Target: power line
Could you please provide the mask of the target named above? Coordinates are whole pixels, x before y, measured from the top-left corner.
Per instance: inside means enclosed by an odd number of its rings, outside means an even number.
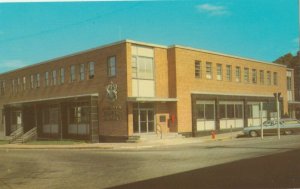
[[[80,21],[72,23],[57,27],[40,31],[35,33],[24,35],[19,36],[6,39],[0,40],[0,44],[6,43],[8,42],[20,40],[34,37],[50,33],[55,32],[72,27],[79,25],[85,24],[90,22],[98,20],[106,16],[113,14],[115,14],[115,12],[120,12],[125,11],[125,10],[134,8],[140,5],[140,3],[136,2],[132,6],[124,8],[116,9],[110,12],[100,15],[93,17]]]

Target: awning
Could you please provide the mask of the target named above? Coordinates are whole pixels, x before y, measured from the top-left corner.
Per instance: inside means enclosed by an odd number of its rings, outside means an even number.
[[[21,101],[11,102],[4,105],[15,105],[25,103],[41,102],[43,101],[58,100],[73,98],[85,97],[94,96],[98,96],[98,93],[95,93],[91,94],[84,94],[76,95],[68,96],[54,97],[46,98],[38,99],[23,101]]]
[[[128,97],[127,100],[129,102],[176,102],[179,100],[176,98],[164,98],[148,97]]]

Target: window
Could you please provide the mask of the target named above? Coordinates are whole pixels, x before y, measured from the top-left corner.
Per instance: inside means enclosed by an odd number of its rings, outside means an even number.
[[[81,81],[85,79],[85,64],[81,64],[80,67],[80,79]]]
[[[231,69],[231,65],[226,65],[226,79],[227,81],[231,81],[231,76],[232,78],[231,73],[232,75],[231,71],[232,73]]]
[[[262,84],[264,84],[264,71],[262,70],[260,70],[260,84],[264,85]]]
[[[40,74],[38,72],[36,75],[36,88],[39,88],[40,86]]]
[[[137,78],[138,77],[137,74],[137,58],[136,57],[132,57],[132,78]]]
[[[45,86],[49,86],[49,72],[45,72]]]
[[[201,78],[202,77],[201,70],[201,62],[196,60],[195,63],[195,78]]]
[[[89,79],[93,79],[95,74],[94,65],[96,64],[93,62],[89,62]]]
[[[278,80],[277,76],[278,78],[277,72],[274,72],[273,75],[273,83],[274,85],[278,85]]]
[[[252,69],[252,83],[256,84],[257,82],[257,70],[256,69]]]
[[[269,71],[267,71],[267,85],[271,85],[271,72]]]
[[[147,57],[138,57],[138,63],[137,65],[138,73],[137,75],[139,79],[151,79],[151,81],[154,77],[153,64],[153,58]]]
[[[241,80],[241,68],[237,66],[236,69],[236,82],[240,82]]]
[[[219,104],[220,119],[243,119],[243,104],[239,102],[226,102]]]
[[[15,94],[15,80],[13,78],[12,83],[12,94]]]
[[[5,93],[5,81],[0,81],[0,94],[3,96]]]
[[[23,90],[26,90],[26,78],[27,77],[23,76]]]
[[[291,76],[287,76],[287,90],[291,91],[292,89],[292,80]]]
[[[17,83],[17,90],[21,90],[21,82],[19,77],[18,76]]]
[[[60,68],[60,84],[64,84],[65,78],[65,72],[64,68]]]
[[[206,62],[206,79],[212,79],[212,63],[210,62]]]
[[[70,68],[70,82],[74,82],[76,79],[76,77],[75,72],[76,74],[75,69],[75,65],[71,65]]]
[[[113,56],[108,58],[107,69],[107,73],[109,77],[117,76],[116,75],[116,58],[117,57]]]
[[[222,69],[222,64],[217,64],[217,80],[222,80],[223,76]]]
[[[34,76],[32,75],[30,75],[30,88],[33,89],[34,87]]]
[[[57,74],[56,70],[53,70],[52,73],[52,85],[55,86],[57,82]]]
[[[214,108],[214,104],[204,104],[200,103],[202,104],[196,104],[197,119],[214,120],[214,112],[215,114]]]
[[[244,81],[245,83],[249,83],[249,68],[244,68]]]

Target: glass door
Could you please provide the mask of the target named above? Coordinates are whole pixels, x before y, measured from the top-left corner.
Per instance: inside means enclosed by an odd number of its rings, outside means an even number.
[[[140,109],[138,110],[134,110],[133,115],[133,127],[134,133],[143,133],[154,132],[154,110],[152,109]]]

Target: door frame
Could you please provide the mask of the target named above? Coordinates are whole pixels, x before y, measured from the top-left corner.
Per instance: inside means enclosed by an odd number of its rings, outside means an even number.
[[[138,125],[138,130],[136,133],[134,129],[133,130],[134,134],[142,134],[151,133],[155,133],[156,129],[155,122],[156,124],[155,119],[156,119],[155,114],[155,108],[136,108],[138,109],[134,109],[137,111]],[[141,111],[146,111],[146,121],[144,121],[142,122],[146,122],[146,127],[147,131],[145,132],[141,132]],[[149,123],[148,112],[151,111],[153,112],[153,131],[149,131]],[[132,111],[134,112],[136,111]],[[132,123],[134,124],[134,122]],[[134,125],[132,126],[134,127]]]

